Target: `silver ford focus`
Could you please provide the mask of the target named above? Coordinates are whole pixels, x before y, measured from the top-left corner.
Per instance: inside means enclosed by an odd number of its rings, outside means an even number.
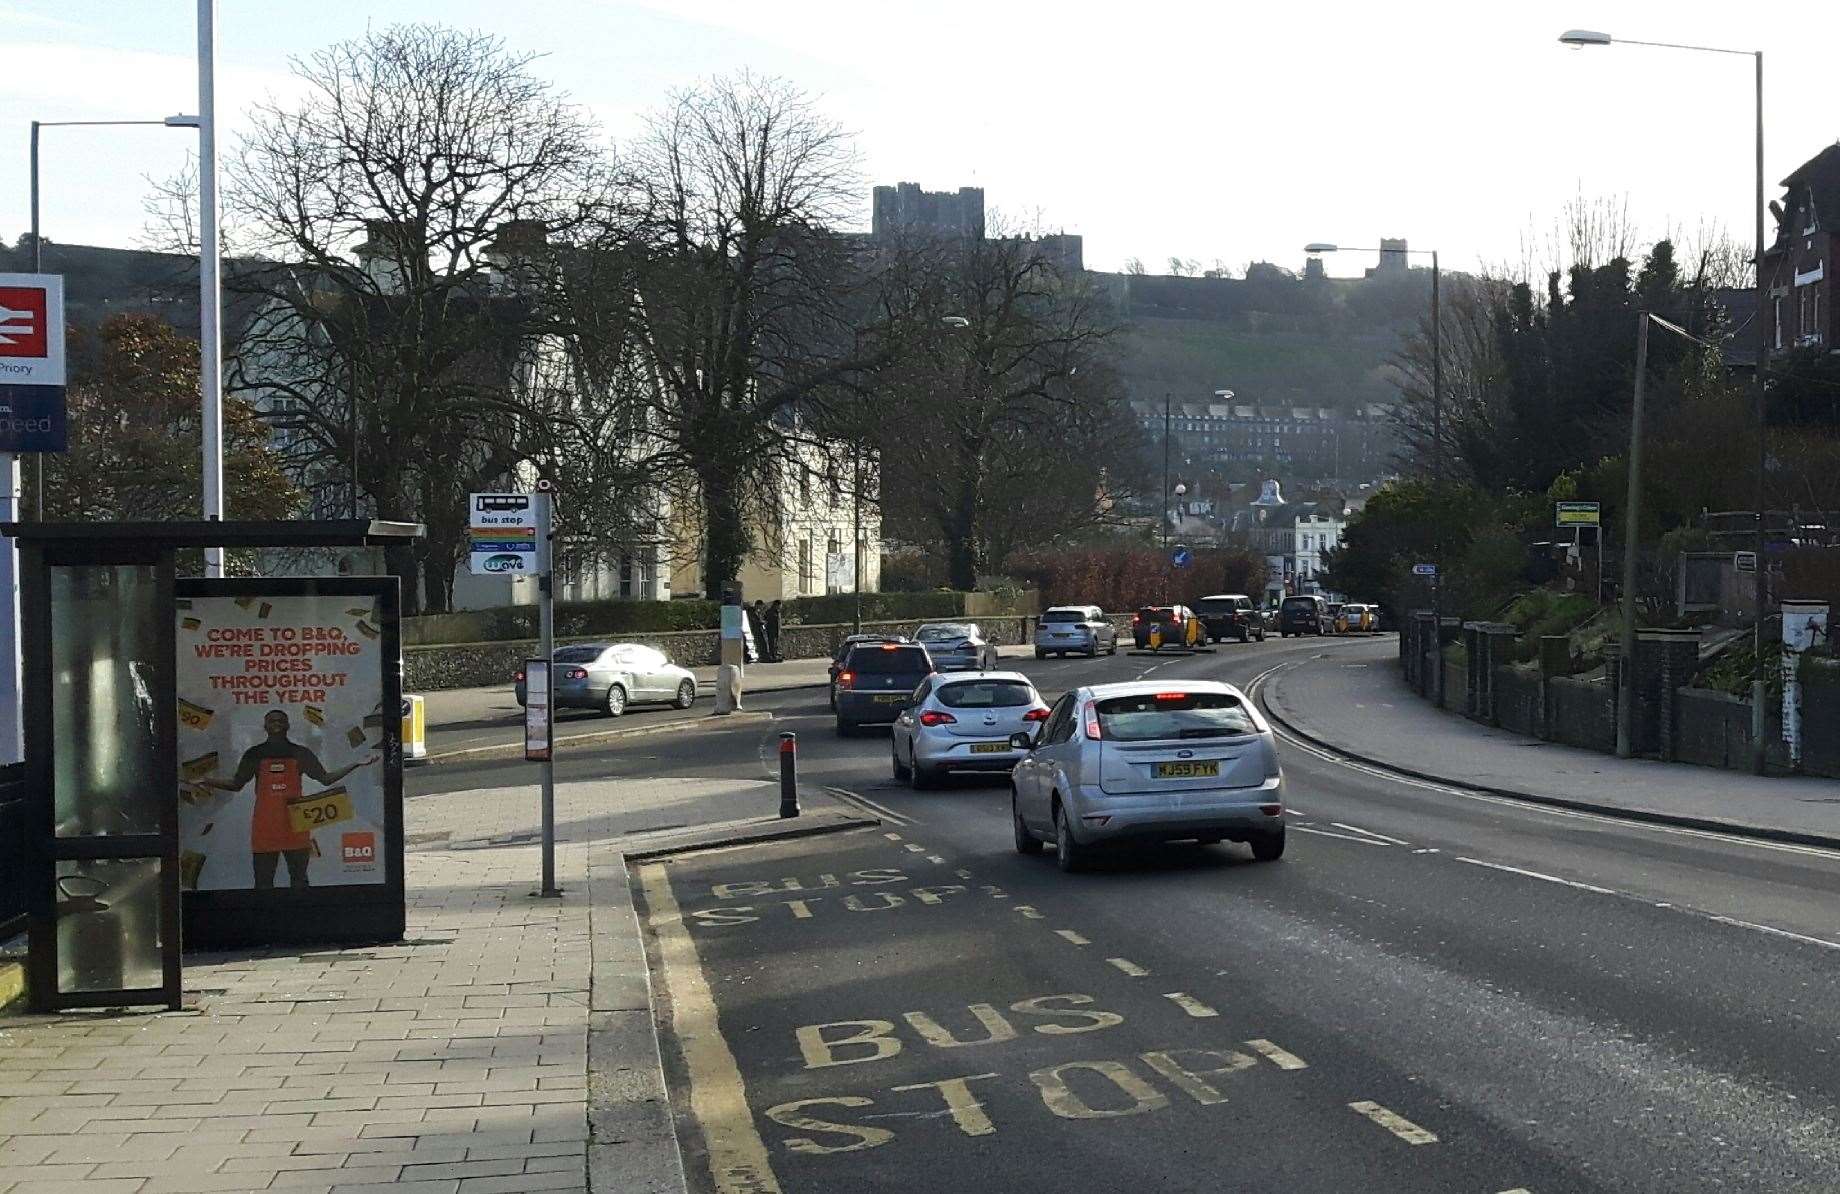
[[[1019,672],[990,672],[928,676],[915,691],[915,701],[901,713],[892,730],[892,767],[894,778],[924,789],[949,771],[1007,771],[1029,752],[1015,744],[1013,737],[1036,727],[1047,718],[1048,708],[1029,679]]]
[[[1220,681],[1169,681],[1093,685],[1068,692],[1057,701],[1036,734],[1017,733],[1012,743],[1028,752],[1012,771],[1012,816],[1016,850],[1026,855],[1040,852],[1045,841],[1055,842],[1061,870],[1080,870],[1096,846],[1117,842],[1193,840],[1209,845],[1224,840],[1249,843],[1256,860],[1275,861],[1284,851],[1283,780],[1273,732],[1249,699],[1236,688]]]

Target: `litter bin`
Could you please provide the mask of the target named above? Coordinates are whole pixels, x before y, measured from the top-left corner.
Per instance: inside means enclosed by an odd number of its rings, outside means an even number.
[[[402,700],[402,722],[401,739],[405,764],[425,764],[428,760],[426,737],[424,697],[417,695],[405,695]]]

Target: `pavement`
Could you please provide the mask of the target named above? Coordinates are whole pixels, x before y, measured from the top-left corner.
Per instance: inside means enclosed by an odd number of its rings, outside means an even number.
[[[489,753],[522,753],[522,710],[508,685],[433,691],[423,694],[430,762],[442,762]],[[580,745],[663,728],[681,728],[687,723],[709,717],[717,668],[693,668],[699,687],[699,704],[688,711],[664,707],[633,707],[619,719],[610,719],[595,710],[559,710],[556,734],[558,745]],[[743,710],[750,704],[748,697],[791,690],[826,687],[830,678],[828,657],[745,665]],[[1007,646],[998,649],[1000,659],[1032,658],[1031,646]]]
[[[1840,847],[1840,792],[1832,780],[1807,777],[1761,777],[1727,770],[1642,759],[1627,759],[1528,738],[1437,709],[1404,686],[1399,677],[1396,641],[1388,637],[1292,663],[1270,677],[1260,691],[1268,712],[1297,734],[1343,754],[1417,777],[1575,809],[1808,844]]]
[[[625,858],[874,825],[875,818],[819,789],[803,793],[804,816],[780,820],[778,786],[761,777],[575,780],[557,784],[557,899],[541,899],[538,788],[497,780],[406,802],[408,930],[404,942],[372,946],[187,954],[184,1012],[108,1012],[0,1019],[0,1193],[261,1190],[451,1194],[541,1190],[676,1194],[685,1188],[680,1154],[660,1069],[652,997]]]

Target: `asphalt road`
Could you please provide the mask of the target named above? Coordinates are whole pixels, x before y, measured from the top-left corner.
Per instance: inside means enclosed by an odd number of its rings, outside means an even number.
[[[1256,865],[1242,845],[1131,852],[1075,877],[1012,851],[1003,781],[969,780],[921,794],[892,783],[886,736],[835,740],[819,692],[778,694],[774,726],[633,739],[561,763],[559,774],[762,775],[773,731],[800,731],[805,782],[845,786],[896,815],[883,830],[687,857],[638,869],[670,1020],[667,1047],[690,1167],[704,1191],[1085,1190],[1135,1183],[1163,1190],[1480,1191],[1840,1190],[1840,1000],[1834,999],[1840,854],[1540,809],[1347,765],[1286,744],[1291,840],[1282,862]],[[1273,642],[1199,656],[1028,663],[1046,696],[1078,680],[1212,675],[1247,683],[1271,668],[1339,650],[1333,641]],[[428,768],[412,785],[477,787],[508,763]]]

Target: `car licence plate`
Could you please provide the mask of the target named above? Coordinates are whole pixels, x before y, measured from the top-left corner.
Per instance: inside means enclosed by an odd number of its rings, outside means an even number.
[[[1217,760],[1166,762],[1153,764],[1152,772],[1153,778],[1193,778],[1216,777],[1219,773],[1219,764]]]
[[[883,704],[901,703],[907,700],[907,694],[897,693],[885,693],[883,694],[875,694],[873,698],[874,703]]]
[[[1011,749],[1010,744],[1006,742],[979,742],[971,744],[970,752],[976,754],[1003,753]]]

